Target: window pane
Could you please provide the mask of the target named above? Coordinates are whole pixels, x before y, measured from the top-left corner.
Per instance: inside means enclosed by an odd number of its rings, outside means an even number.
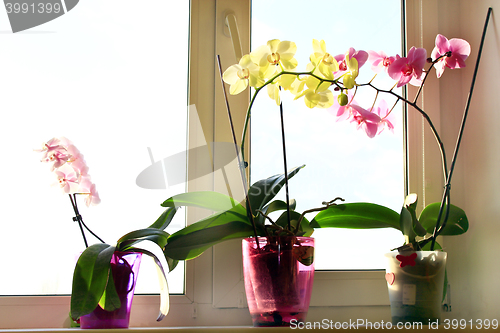
[[[83,200],[78,203],[84,221],[93,231],[110,244],[129,231],[147,227],[164,211],[160,204],[171,195],[184,191],[184,184],[156,190],[141,187],[136,184],[136,177],[153,162],[186,150],[187,89],[189,1],[173,1],[151,0],[139,3],[131,0],[88,0],[81,2],[68,13],[50,22],[26,31],[12,34],[6,17],[0,21],[0,39],[4,52],[0,53],[1,90],[0,107],[1,112],[0,137],[4,144],[2,170],[0,176],[2,208],[0,212],[0,251],[4,254],[0,279],[0,295],[53,294],[70,294],[73,270],[78,255],[85,247],[78,225],[71,220],[74,215],[68,196],[50,185],[56,180],[46,164],[40,163],[40,154],[32,151],[53,137],[67,136],[84,155],[102,201],[98,206],[86,208]],[[156,271],[150,258],[144,258],[136,293],[159,293]],[[170,292],[183,293],[183,270],[180,266],[169,277]],[[172,229],[184,226],[184,217],[180,213]],[[88,234],[89,244],[99,242]]]
[[[320,207],[322,202],[331,200],[339,196],[350,202],[366,201],[385,205],[399,212],[404,199],[404,164],[402,112],[399,104],[393,112],[397,115],[394,134],[386,130],[371,140],[362,130],[356,130],[356,125],[347,121],[338,121],[331,109],[308,109],[302,99],[295,101],[289,91],[281,93],[284,109],[288,167],[307,165],[290,182],[290,198],[297,199],[297,210],[301,211],[315,207]],[[304,6],[304,2],[285,0],[252,0],[252,50],[272,39],[289,40],[297,44],[298,71],[305,71],[312,51],[312,39],[325,40],[327,51],[334,56],[345,53],[350,47],[360,50],[384,51],[389,55],[401,54],[401,0],[314,1],[314,6]],[[314,231],[317,246],[316,269],[384,269],[384,258],[381,254],[401,245],[404,240],[399,232],[391,229],[369,230],[322,229]],[[283,171],[279,108],[267,95],[266,91],[261,91],[253,108],[251,123],[252,139],[251,150],[252,158],[251,179],[255,181]],[[375,94],[370,88],[359,89],[356,98],[361,106],[368,108],[372,105]],[[373,76],[369,62],[361,68],[357,83],[367,83]],[[394,83],[386,74],[379,74],[374,83],[378,86],[390,89]],[[383,96],[391,107],[395,101]],[[342,256],[347,250],[350,256]]]

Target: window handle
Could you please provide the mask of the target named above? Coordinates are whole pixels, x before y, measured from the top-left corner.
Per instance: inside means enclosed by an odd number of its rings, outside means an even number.
[[[237,22],[235,15],[231,13],[231,14],[226,15],[225,24],[225,31],[226,36],[230,37],[233,45],[233,49],[235,54],[236,60],[236,62],[239,62],[243,55],[242,52],[241,42],[238,29]],[[228,31],[227,35],[226,31]]]

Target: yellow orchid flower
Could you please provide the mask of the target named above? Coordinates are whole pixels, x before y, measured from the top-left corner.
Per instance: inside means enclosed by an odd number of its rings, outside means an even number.
[[[345,62],[347,67],[347,72],[343,77],[343,83],[345,88],[350,89],[354,87],[356,83],[355,80],[359,74],[358,63],[357,59],[353,57],[349,60],[349,54],[346,54]]]
[[[314,53],[310,57],[311,62],[318,71],[327,79],[332,80],[335,78],[333,73],[339,70],[339,66],[337,60],[331,54],[326,51],[326,44],[324,40],[319,41],[313,38],[313,49]]]
[[[310,75],[308,78],[300,82],[300,86],[296,88],[294,92],[296,96],[295,99],[302,97],[304,97],[304,101],[307,107],[312,108],[316,107],[323,108],[327,108],[333,105],[334,101],[334,97],[331,91],[329,90],[330,84],[329,82],[322,82],[318,79]],[[308,87],[304,91],[304,86]]]
[[[293,85],[296,80],[296,75],[286,74],[281,75],[281,76],[274,80],[275,82],[272,83],[267,86],[267,90],[269,97],[275,101],[277,105],[280,105],[280,96],[279,92],[281,87],[285,90],[291,90]]]
[[[260,67],[260,71],[264,78],[269,78],[274,75],[279,71],[278,65],[281,65],[283,69],[288,70],[294,69],[298,63],[296,59],[294,58],[297,48],[295,43],[290,41],[281,41],[277,39],[274,39],[267,42],[267,44],[260,47],[251,53],[252,60]]]
[[[250,55],[246,55],[241,58],[238,64],[233,65],[228,68],[223,74],[223,81],[230,85],[230,94],[235,95],[241,92],[246,89],[248,85],[254,87],[258,87],[264,85],[264,80],[261,75],[259,67],[254,63],[252,61]]]

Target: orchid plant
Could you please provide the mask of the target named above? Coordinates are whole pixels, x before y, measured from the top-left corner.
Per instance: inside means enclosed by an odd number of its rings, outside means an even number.
[[[371,228],[392,227],[402,231],[406,240],[405,248],[420,250],[430,241],[428,248],[435,249],[435,238],[439,235],[460,234],[468,230],[468,221],[464,211],[450,203],[449,192],[451,173],[448,168],[444,145],[431,119],[416,102],[433,67],[438,78],[442,76],[445,68],[456,69],[465,67],[465,61],[471,50],[468,42],[459,38],[450,39],[438,34],[435,41],[435,46],[429,58],[425,49],[412,47],[405,57],[398,55],[388,55],[383,52],[356,50],[350,47],[345,53],[334,56],[329,52],[324,41],[313,40],[310,61],[303,72],[295,71],[298,64],[294,56],[297,49],[295,43],[289,41],[271,40],[248,55],[243,56],[238,64],[232,65],[224,72],[223,79],[230,86],[230,94],[238,94],[249,86],[255,89],[248,108],[240,151],[244,151],[245,136],[251,113],[252,106],[259,92],[266,87],[268,95],[280,105],[280,91],[289,91],[296,99],[303,99],[307,107],[331,109],[338,119],[350,121],[372,138],[381,133],[386,129],[393,131],[395,125],[391,117],[394,108],[399,101],[405,103],[421,114],[427,122],[437,141],[441,153],[443,173],[446,181],[443,202],[428,205],[417,220],[416,209],[416,195],[412,194],[406,198],[401,214],[390,212],[383,206],[367,203],[353,203],[334,205],[318,213],[310,224],[313,228],[330,227],[355,228]],[[356,95],[363,87],[376,90],[375,100],[368,108],[357,103]],[[409,84],[419,87],[412,101],[394,92],[394,88],[402,87]],[[358,83],[357,79],[361,68],[368,62],[375,74],[368,83]],[[375,85],[375,78],[385,72],[395,83],[391,89],[381,89]],[[389,95],[397,100],[391,107],[379,96],[383,94]],[[424,237],[429,234],[433,236],[417,240],[417,236]],[[425,69],[427,63],[429,68]]]
[[[175,208],[169,208],[151,225],[147,228],[133,231],[121,237],[114,246],[108,245],[86,226],[79,211],[77,203],[77,195],[84,196],[86,206],[97,205],[101,201],[95,185],[88,174],[89,169],[82,154],[68,139],[63,137],[52,139],[43,144],[42,148],[35,151],[42,153],[42,162],[48,163],[56,179],[55,183],[64,193],[69,195],[75,215],[72,219],[79,224],[86,248],[82,253],[79,258],[74,271],[71,300],[71,317],[76,322],[81,316],[91,313],[96,307],[100,306],[107,311],[113,311],[121,306],[120,298],[116,290],[111,271],[111,260],[114,252],[138,252],[151,256],[157,266],[161,292],[160,313],[157,320],[162,320],[169,311],[169,301],[168,286],[164,268],[174,269],[178,262],[167,257],[162,252],[170,235],[164,231],[174,216]],[[90,246],[89,247],[83,227],[101,242]],[[150,241],[158,246],[159,250],[146,249],[138,244],[143,241]]]
[[[221,75],[224,82],[228,84],[230,94],[239,94],[250,86],[255,89],[248,106],[238,157],[244,155],[245,137],[255,99],[265,87],[270,98],[274,100],[284,114],[280,95],[287,91],[295,96],[295,100],[302,99],[308,108],[332,109],[338,120],[350,121],[365,132],[368,137],[373,138],[387,129],[392,132],[395,125],[391,117],[397,102],[405,103],[421,114],[427,122],[436,138],[442,157],[442,167],[446,181],[443,202],[429,204],[417,218],[416,206],[417,198],[414,193],[408,196],[400,213],[376,203],[337,203],[341,198],[323,202],[323,206],[300,213],[295,212],[295,201],[287,198],[286,202],[279,200],[271,201],[280,189],[287,186],[288,179],[299,171],[301,167],[288,172],[285,159],[285,172],[257,182],[248,188],[245,203],[238,203],[223,194],[212,192],[192,192],[171,197],[163,203],[164,207],[194,206],[212,210],[213,214],[171,235],[164,251],[167,256],[180,260],[193,259],[213,245],[229,239],[256,236],[276,236],[283,235],[310,236],[315,228],[335,227],[340,228],[383,228],[390,227],[400,230],[405,237],[405,243],[399,250],[411,248],[416,250],[441,248],[435,241],[438,235],[457,235],[468,231],[468,221],[464,211],[449,202],[449,186],[452,174],[448,168],[444,145],[430,118],[416,102],[432,69],[436,70],[437,78],[441,77],[445,68],[456,69],[465,67],[465,61],[470,53],[470,44],[461,39],[450,39],[438,34],[435,47],[428,58],[426,49],[412,47],[406,56],[390,55],[380,52],[348,49],[346,53],[333,56],[328,50],[324,41],[313,40],[310,61],[303,72],[295,70],[298,64],[295,55],[297,48],[294,42],[274,39],[241,58],[238,63],[231,66]],[[368,107],[357,104],[356,95],[360,89],[374,89],[376,93],[374,102]],[[414,100],[410,100],[394,92],[394,88],[404,86],[408,84],[419,86]],[[372,79],[366,83],[356,82],[360,71],[368,62],[375,73]],[[394,80],[394,86],[389,89],[381,89],[375,85],[376,76],[385,74]],[[385,94],[397,99],[391,107],[380,97]],[[276,211],[283,211],[274,222],[269,214]],[[317,213],[309,222],[305,215],[310,213]],[[242,169],[248,164],[241,160],[239,164]]]

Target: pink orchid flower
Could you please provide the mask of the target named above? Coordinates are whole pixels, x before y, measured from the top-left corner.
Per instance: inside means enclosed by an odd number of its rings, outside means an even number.
[[[470,54],[471,49],[470,44],[466,41],[462,39],[458,39],[454,38],[449,40],[445,37],[439,34],[438,34],[435,41],[436,45],[431,54],[432,59],[436,59],[444,55],[449,52],[451,52],[451,56],[446,56],[441,59],[435,64],[436,72],[438,78],[443,74],[445,67],[452,69],[461,68],[465,67],[465,61]]]
[[[408,53],[408,56],[397,59],[389,66],[388,71],[389,76],[393,79],[398,81],[397,86],[398,88],[405,85],[409,83],[413,85],[419,86],[421,84],[422,76],[424,72],[423,70],[426,62],[426,50],[422,48],[418,48],[412,47]]]
[[[349,56],[349,59],[352,59],[353,57],[357,60],[358,64],[358,69],[362,67],[364,65],[368,58],[368,53],[365,51],[361,50],[357,51],[353,48],[351,46],[347,52]],[[338,63],[339,67],[339,72],[344,72],[348,70],[348,67],[345,61],[346,55],[347,54],[341,54],[334,57]]]
[[[351,107],[356,113],[351,121],[357,123],[357,129],[364,129],[368,137],[372,138],[376,135],[378,131],[378,127],[381,119],[378,115],[374,113],[364,109],[357,105],[351,105]]]
[[[381,100],[379,104],[375,106],[372,112],[376,113],[381,119],[380,123],[378,125],[378,130],[377,134],[380,134],[385,128],[389,129],[393,134],[394,132],[394,124],[393,126],[394,119],[394,115],[388,107],[386,102],[384,101],[386,100]]]
[[[372,67],[371,67],[374,72],[379,73],[383,70],[387,73],[389,66],[400,56],[387,56],[385,52],[381,51],[377,53],[378,52],[372,51],[368,51],[369,56],[369,60],[372,64]]]
[[[100,199],[98,192],[97,192],[95,184],[92,183],[88,177],[83,177],[81,181],[80,182],[80,191],[87,195],[85,199],[85,202],[88,208],[91,205],[95,205],[99,204],[101,200]]]
[[[78,183],[78,178],[76,174],[72,172],[67,174],[61,171],[55,171],[57,178],[58,183],[65,193],[70,193],[73,186]]]
[[[72,156],[69,154],[67,154],[65,149],[63,148],[65,150],[53,150],[52,153],[43,159],[42,158],[42,162],[45,162],[52,163],[51,170],[52,171],[59,168],[66,163],[71,160]]]

